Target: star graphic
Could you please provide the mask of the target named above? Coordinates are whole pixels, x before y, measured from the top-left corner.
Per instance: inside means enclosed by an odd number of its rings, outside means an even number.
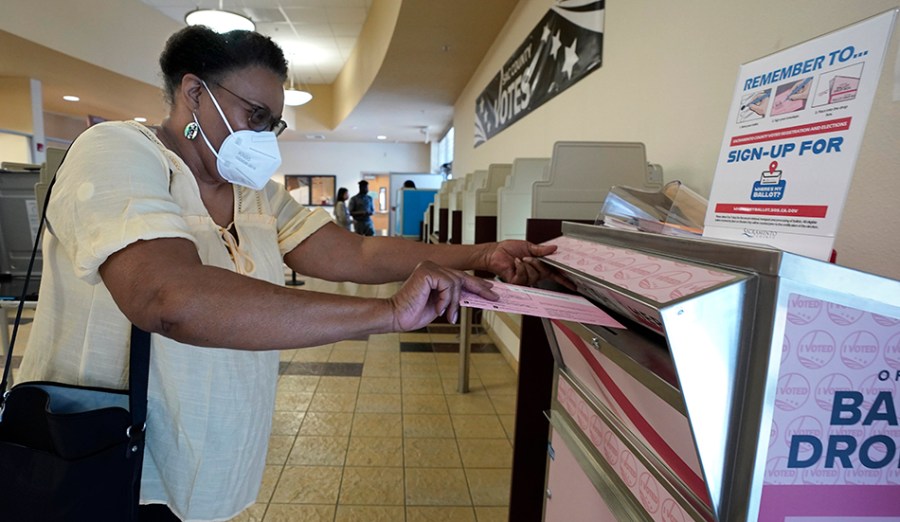
[[[541,38],[541,42],[545,42],[548,38],[550,35],[550,31],[549,26],[544,26]]]
[[[551,49],[550,53],[555,59],[561,44],[559,37],[559,33],[558,32],[553,35],[551,45]]]
[[[577,39],[568,47],[565,47],[565,55],[564,62],[561,68],[562,72],[567,75],[568,78],[571,78],[573,68],[578,61],[579,58],[575,50],[576,49]]]

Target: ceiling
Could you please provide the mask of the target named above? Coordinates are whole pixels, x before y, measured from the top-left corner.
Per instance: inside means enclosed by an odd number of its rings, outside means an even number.
[[[244,14],[256,22],[258,31],[271,37],[286,51],[295,85],[309,89],[315,96],[312,102],[296,109],[285,107],[286,118],[293,127],[283,134],[282,140],[375,141],[378,134],[397,142],[424,142],[441,138],[452,123],[453,105],[519,0],[119,0],[111,3],[105,0],[4,0],[0,6],[0,47],[9,51],[0,54],[0,76],[25,76],[41,80],[45,111],[82,118],[89,114],[110,119],[148,118],[148,124],[160,123],[167,110],[159,92],[157,57],[168,35],[184,26],[184,15],[195,8],[223,8]],[[370,14],[387,4],[399,5],[392,33],[378,36],[377,44],[386,48],[384,59],[367,89],[358,99],[342,100],[333,85],[350,58]],[[79,103],[63,102],[60,96],[75,93],[82,97]],[[128,20],[139,25],[139,31],[128,25]],[[349,110],[337,110],[350,102]]]
[[[296,82],[319,84],[329,84],[333,82],[350,55],[365,22],[372,0],[282,0],[277,2],[245,0],[223,0],[221,5],[226,9],[243,15],[253,20],[259,32],[274,38],[282,48],[291,65],[291,71]],[[179,23],[183,23],[186,14],[195,9],[219,8],[219,0],[141,0],[141,2],[156,9]]]

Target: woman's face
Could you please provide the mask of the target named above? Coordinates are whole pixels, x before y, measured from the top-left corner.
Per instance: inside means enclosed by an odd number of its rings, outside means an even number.
[[[282,83],[277,75],[263,67],[253,66],[234,71],[217,82],[207,81],[207,87],[215,98],[233,131],[243,130],[262,131],[277,130],[281,124],[284,95]],[[230,133],[209,96],[204,97],[201,93],[198,117],[204,130],[217,148]],[[203,94],[210,94],[204,90]]]
[[[277,75],[264,67],[252,66],[236,70],[216,81],[205,79],[206,87],[200,86],[197,109],[192,112],[199,122],[203,132],[213,148],[218,152],[230,132],[223,119],[223,115],[233,131],[249,130],[254,131],[277,131],[281,125],[282,110],[284,105],[284,93],[282,83]],[[197,139],[194,146],[198,147],[200,158],[206,172],[213,174],[212,180],[221,183],[229,183],[218,174],[217,156],[202,142],[206,140]],[[223,112],[221,116],[213,101],[213,97]]]

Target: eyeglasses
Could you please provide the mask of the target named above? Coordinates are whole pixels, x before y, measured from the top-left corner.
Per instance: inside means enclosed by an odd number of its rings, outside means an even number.
[[[239,99],[250,107],[250,114],[248,118],[248,126],[253,130],[257,132],[270,131],[278,136],[287,128],[287,124],[284,120],[275,118],[270,109],[253,103],[218,83],[215,84],[225,91]]]

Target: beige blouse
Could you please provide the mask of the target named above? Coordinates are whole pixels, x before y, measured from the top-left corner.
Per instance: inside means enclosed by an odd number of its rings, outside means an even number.
[[[305,209],[273,180],[261,192],[235,186],[234,224],[240,244],[212,220],[202,202],[197,184],[187,166],[145,127],[132,121],[96,124],[75,141],[59,173],[48,208],[48,228],[43,241],[43,272],[37,310],[18,380],[53,380],[85,385],[126,389],[130,322],[118,309],[98,273],[99,266],[113,253],[138,240],[171,237],[190,239],[196,246],[203,263],[284,285],[283,256],[331,219],[326,211]],[[227,520],[255,502],[263,473],[273,412],[279,360],[277,351],[259,352],[193,347],[156,334],[152,335],[146,448],[141,495],[143,503],[165,503],[184,520]]]

